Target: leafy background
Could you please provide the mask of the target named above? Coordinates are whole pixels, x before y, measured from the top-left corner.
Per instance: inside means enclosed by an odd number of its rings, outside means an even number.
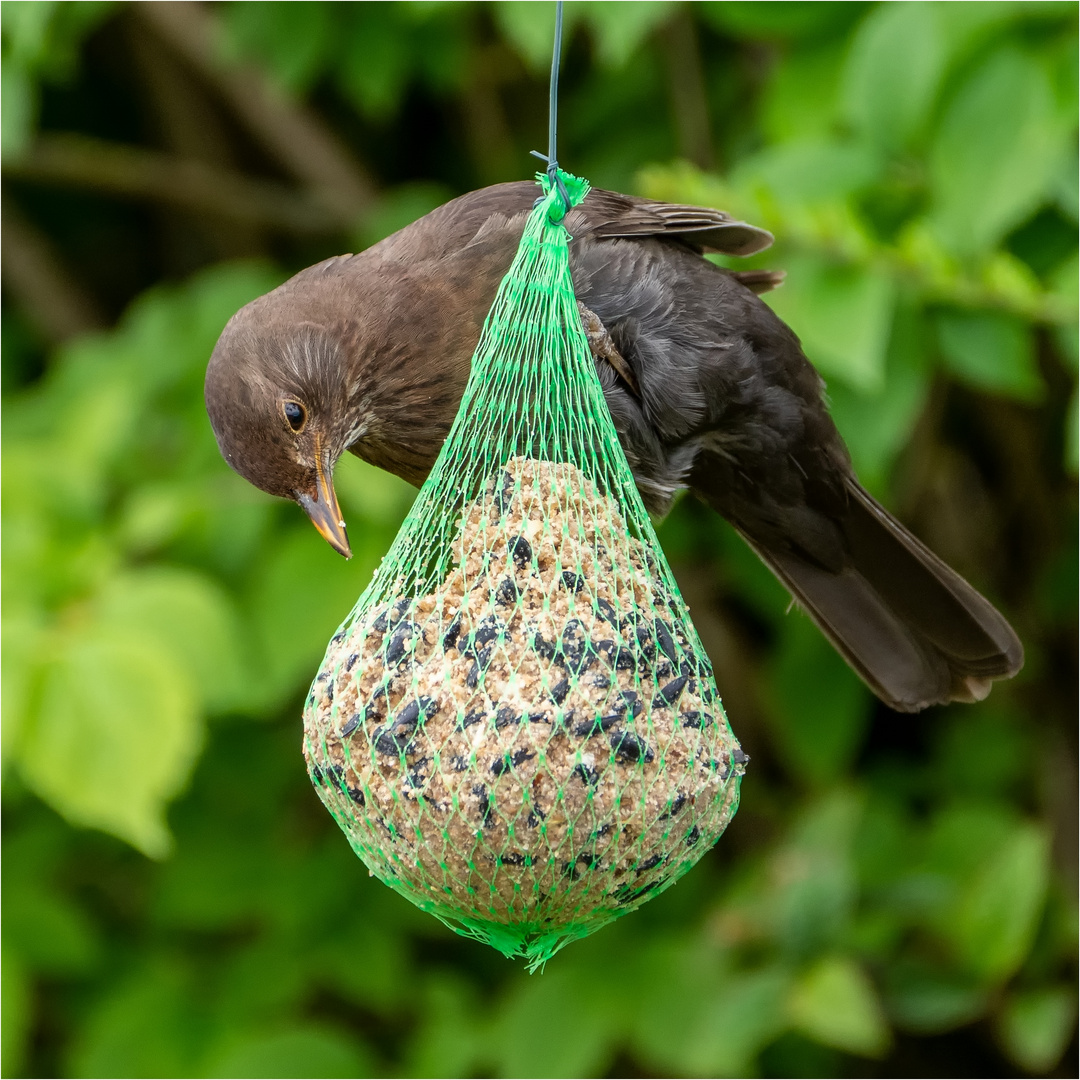
[[[1077,4],[1071,3],[568,3],[559,157],[598,186],[723,207],[775,232],[778,244],[755,261],[790,275],[770,298],[827,378],[834,413],[866,484],[1010,615],[1028,649],[1025,671],[981,704],[898,717],[873,700],[727,527],[697,504],[681,502],[660,532],[716,666],[733,725],[753,758],[739,815],[720,844],[677,889],[558,957],[540,977],[444,930],[368,877],[309,788],[299,753],[301,700],[326,642],[388,545],[412,497],[408,487],[351,459],[338,478],[357,557],[340,561],[294,508],[252,490],[221,462],[202,408],[201,377],[216,336],[233,310],[314,260],[364,246],[458,192],[531,173],[530,149],[544,147],[552,5],[544,3],[3,3],[3,767],[4,771],[3,1070],[5,1076],[941,1076],[1076,1075]]]

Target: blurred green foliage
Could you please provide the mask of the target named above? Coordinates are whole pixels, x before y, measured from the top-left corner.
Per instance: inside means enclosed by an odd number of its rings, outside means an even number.
[[[177,5],[210,20],[205,58],[131,4],[2,4],[4,203],[24,210],[60,276],[26,275],[22,234],[5,234],[3,490],[4,1076],[749,1075],[1068,1075],[1075,1052],[1075,843],[1077,338],[1076,3],[568,3],[559,158],[596,185],[724,208],[776,233],[777,246],[749,264],[785,268],[788,282],[766,298],[803,338],[864,481],[1009,613],[1028,648],[1025,673],[981,704],[901,718],[878,705],[733,533],[699,506],[682,502],[660,531],[714,660],[733,726],[753,756],[739,817],[717,849],[676,889],[561,956],[535,978],[445,931],[367,877],[308,786],[299,752],[299,707],[326,641],[378,564],[412,498],[405,484],[349,458],[337,477],[356,558],[341,562],[294,509],[252,490],[221,462],[202,408],[201,377],[218,332],[237,308],[312,260],[373,240],[462,189],[531,173],[527,150],[544,145],[551,4],[317,3]],[[43,175],[34,153],[59,131],[112,139],[281,184],[289,169],[268,148],[234,80],[263,81],[310,131],[333,131],[376,194],[353,218],[320,235],[224,222],[220,207],[158,205],[126,187],[98,196],[46,185],[104,182]],[[36,311],[65,299],[61,286],[95,297],[104,326],[59,334]]]

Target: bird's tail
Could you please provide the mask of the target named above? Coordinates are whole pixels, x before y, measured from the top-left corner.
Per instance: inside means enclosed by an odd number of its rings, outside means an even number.
[[[1009,624],[991,604],[889,514],[855,480],[849,480],[849,511],[842,525],[849,557],[839,573],[820,567],[795,551],[768,549],[742,534],[871,689],[893,709],[908,712],[951,701],[977,701],[986,697],[994,680],[1013,676],[1023,664],[1023,647]]]

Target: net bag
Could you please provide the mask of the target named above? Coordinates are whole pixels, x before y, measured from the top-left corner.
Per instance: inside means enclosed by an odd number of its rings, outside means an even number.
[[[435,465],[379,570],[331,642],[304,709],[304,754],[319,795],[373,875],[457,931],[540,965],[566,942],[586,935],[670,887],[716,842],[735,812],[744,761],[717,696],[710,665],[642,503],[607,408],[574,297],[562,216],[588,194],[588,183],[559,171],[528,218],[518,252],[487,317],[459,412]]]

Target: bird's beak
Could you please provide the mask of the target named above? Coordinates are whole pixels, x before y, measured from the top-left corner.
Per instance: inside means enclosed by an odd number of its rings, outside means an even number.
[[[296,500],[306,512],[317,530],[332,547],[348,560],[352,554],[345,525],[332,482],[332,466],[320,449],[316,456],[316,467],[317,477],[314,495],[304,492],[297,492]]]

